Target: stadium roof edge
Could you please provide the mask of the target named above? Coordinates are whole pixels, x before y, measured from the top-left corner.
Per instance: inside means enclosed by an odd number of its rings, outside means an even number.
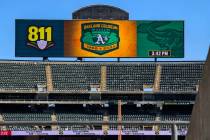
[[[90,63],[105,64],[136,64],[134,63],[141,64],[169,64],[167,63],[174,64],[172,63],[176,64],[179,63],[177,64],[192,63],[205,63],[205,61],[156,61],[158,62],[152,61],[119,61],[121,62],[113,61],[55,61],[51,60],[51,61],[33,60],[14,60],[0,59],[0,63],[43,63],[43,64],[47,63],[51,64],[52,63],[57,64],[55,63],[60,64],[86,64]]]
[[[91,5],[85,6],[79,9],[74,11],[72,14],[76,13],[87,8],[90,8],[102,6],[104,7],[116,9],[121,11],[127,14],[128,14],[128,12],[120,8],[114,6],[102,4],[93,4]]]

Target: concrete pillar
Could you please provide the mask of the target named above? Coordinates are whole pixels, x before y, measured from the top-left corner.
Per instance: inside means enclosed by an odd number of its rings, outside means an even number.
[[[178,125],[174,124],[172,126],[172,131],[171,140],[178,140],[178,137],[177,126]]]
[[[122,104],[121,100],[118,100],[118,123],[121,123],[122,121]],[[122,140],[122,125],[120,124],[118,124],[118,140]]]

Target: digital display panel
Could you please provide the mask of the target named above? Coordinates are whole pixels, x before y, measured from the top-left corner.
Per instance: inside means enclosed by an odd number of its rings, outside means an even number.
[[[163,58],[184,58],[184,21],[162,21],[118,20],[16,20],[16,44],[15,55],[18,57],[124,57],[130,58],[135,57],[152,58],[156,57]]]

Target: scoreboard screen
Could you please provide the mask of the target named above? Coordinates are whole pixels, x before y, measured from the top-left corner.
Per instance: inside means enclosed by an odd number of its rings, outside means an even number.
[[[140,57],[164,57],[183,58],[184,56],[184,22],[182,21],[137,21],[137,28],[138,54],[136,54]]]
[[[151,58],[157,57],[162,58],[184,58],[184,21],[144,21],[136,20],[138,21],[126,20],[16,20],[16,40],[15,55],[18,57],[125,57],[130,58],[134,57]]]

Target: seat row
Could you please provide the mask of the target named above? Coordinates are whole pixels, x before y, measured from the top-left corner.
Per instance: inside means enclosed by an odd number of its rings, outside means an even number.
[[[93,85],[100,85],[102,80],[101,77],[102,76],[101,72],[105,73],[106,86],[106,90],[111,91],[143,91],[145,85],[150,86],[154,85],[157,66],[155,63],[133,63],[129,64],[125,63],[101,64],[94,63],[80,64],[74,64],[70,63],[68,64],[51,64],[50,63],[52,74],[52,79],[54,90],[59,92],[66,91],[76,91],[83,90],[88,92],[92,84]],[[49,64],[39,63],[29,63],[0,63],[0,90],[35,90],[38,84],[47,85],[46,66]],[[160,71],[160,90],[165,92],[170,91],[180,92],[185,91],[196,91],[200,81],[202,77],[202,73],[204,65],[204,62],[196,63],[191,62],[187,63],[180,63],[160,63],[161,68]],[[106,70],[101,69],[102,66],[106,66]]]

